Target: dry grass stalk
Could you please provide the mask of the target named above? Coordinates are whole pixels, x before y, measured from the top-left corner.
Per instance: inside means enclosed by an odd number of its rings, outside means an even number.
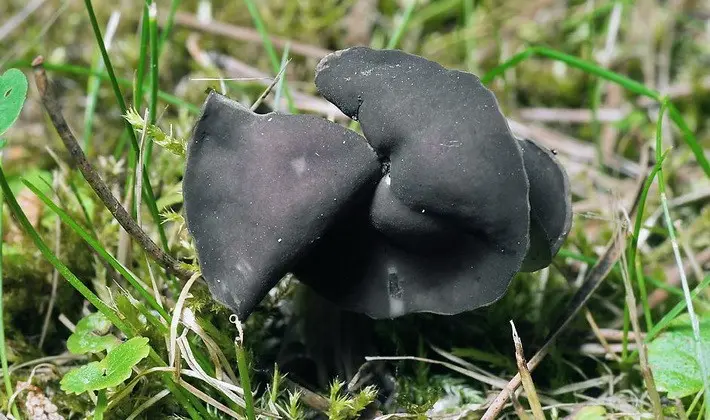
[[[606,352],[606,357],[612,360],[618,361],[619,358],[611,349],[608,342],[601,332],[591,313],[588,309],[585,309],[585,317],[591,328],[594,334],[604,348]]]
[[[636,343],[639,353],[639,359],[642,373],[653,409],[654,416],[658,419],[662,419],[663,415],[661,402],[648,362],[648,358],[646,348],[641,338],[641,330],[637,310],[635,297],[629,276],[627,263],[625,254],[621,254],[621,265],[622,277],[626,294],[626,302],[629,309],[630,317]]]
[[[510,321],[512,331],[512,335],[515,349],[516,362],[523,386],[535,420],[544,420],[545,418],[539,398],[537,394],[536,389],[529,370],[528,370],[521,339],[518,334],[513,321]]]

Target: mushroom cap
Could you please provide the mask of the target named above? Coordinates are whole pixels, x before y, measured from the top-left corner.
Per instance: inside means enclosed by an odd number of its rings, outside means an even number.
[[[183,189],[187,227],[194,238],[202,272],[214,297],[242,317],[247,316],[275,284],[307,253],[330,226],[343,219],[355,208],[366,206],[365,199],[371,195],[381,174],[380,164],[376,155],[361,136],[336,124],[314,116],[299,116],[274,113],[257,115],[238,103],[212,91],[207,98],[189,143]]]
[[[341,275],[349,293],[334,293],[326,287],[333,273],[322,265],[301,267],[299,278],[349,309],[364,312],[376,318],[392,317],[411,312],[459,313],[492,303],[501,297],[525,258],[529,243],[530,209],[528,201],[528,183],[520,147],[510,131],[493,94],[472,74],[449,70],[424,58],[394,50],[376,51],[362,46],[330,54],[318,64],[315,82],[320,93],[347,114],[359,120],[366,138],[382,159],[390,160],[390,174],[381,180],[365,223],[357,231],[345,233],[362,248],[346,256],[332,255],[337,246],[330,246],[318,260],[340,260],[345,268]]]
[[[566,172],[552,152],[529,139],[519,141],[523,155],[527,175],[530,183],[529,198],[531,210],[530,241],[528,252],[520,271],[533,272],[548,266],[561,247],[570,230],[572,222],[572,207],[569,180]]]

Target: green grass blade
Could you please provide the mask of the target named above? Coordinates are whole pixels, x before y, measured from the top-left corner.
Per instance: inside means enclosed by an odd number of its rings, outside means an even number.
[[[156,3],[151,1],[149,8],[148,18],[150,53],[150,83],[151,89],[150,93],[149,114],[149,119],[151,124],[155,124],[157,116],[158,96],[159,79],[158,66],[159,57],[158,55],[159,45],[158,47],[157,8]]]
[[[563,62],[571,66],[615,83],[634,93],[654,99],[660,103],[663,99],[660,93],[646,86],[627,77],[600,67],[593,63],[550,48],[542,47],[531,47],[520,53],[486,73],[481,79],[483,83],[487,84],[510,68],[514,67],[523,61],[533,56],[540,56]],[[683,139],[692,151],[698,163],[710,179],[710,164],[696,138],[678,111],[673,105],[669,104],[669,115],[683,134]]]
[[[481,77],[481,82],[484,84],[489,84],[496,78],[503,75],[507,70],[515,67],[522,62],[528,59],[536,54],[536,49],[532,48],[529,48],[521,52],[512,56],[511,58],[490,70]]]
[[[93,420],[104,420],[104,413],[107,407],[106,389],[102,389],[98,391],[97,400]]]
[[[148,17],[150,53],[150,90],[149,113],[149,120],[150,124],[155,124],[157,117],[158,97],[159,77],[158,68],[159,53],[157,19],[157,7],[155,2],[151,1],[150,3]],[[146,172],[149,172],[153,148],[153,140],[150,135],[146,137],[144,166]]]
[[[410,0],[408,5],[403,14],[402,19],[397,26],[395,30],[386,47],[388,49],[393,49],[397,47],[401,39],[404,34],[411,19],[414,11],[416,7],[418,0]]]
[[[95,13],[92,5],[91,0],[85,0],[86,9],[89,15],[91,25],[102,56],[105,68],[106,68],[113,91],[122,114],[125,115],[127,109],[126,104],[119,86],[113,67],[103,40],[101,29],[99,28]],[[125,128],[130,131],[131,140],[133,145],[134,153],[137,153],[138,149],[138,143],[132,128],[128,122],[124,120]]]
[[[134,86],[134,107],[139,113],[142,105],[145,73],[145,67],[149,41],[149,23],[148,25],[149,17],[148,6],[144,5],[143,10],[140,41],[139,48],[139,58],[137,64]]]
[[[274,101],[277,111],[280,111],[279,107],[283,93],[284,87],[284,75],[282,75],[278,82],[275,90]],[[287,64],[289,59],[290,42],[286,44],[286,45],[282,54],[279,73],[284,69]]]
[[[601,67],[596,64],[556,50],[544,47],[531,47],[515,55],[505,62],[486,73],[481,79],[483,83],[487,84],[505,71],[517,65],[521,62],[533,56],[540,56],[563,62],[571,66],[615,83],[635,93],[660,101],[661,95],[657,92],[636,81],[614,72]]]
[[[85,0],[85,3],[96,39],[101,52],[106,69],[117,101],[123,116],[127,113],[127,107],[118,83],[114,70],[107,52],[99,26],[92,5],[91,0]],[[137,139],[133,128],[127,120],[123,119],[125,127],[129,132],[129,138],[131,142],[132,149],[129,155],[129,162],[133,163],[129,173],[134,173],[135,171],[133,167],[139,150]],[[151,211],[151,215],[158,230],[161,240],[161,244],[166,251],[168,250],[167,238],[159,214]],[[146,202],[155,201],[155,196],[152,190],[148,172],[143,170],[144,198]],[[142,86],[142,81],[139,81],[138,86]]]
[[[0,361],[2,368],[4,384],[7,398],[13,394],[13,388],[11,383],[6,350],[7,350],[6,342],[5,338],[4,321],[3,294],[3,279],[4,275],[3,270],[3,245],[4,241],[0,239]],[[3,238],[3,191],[0,189],[0,238]],[[13,402],[12,409],[12,413],[16,418],[20,418],[16,405]],[[0,157],[2,155],[0,151]]]
[[[277,54],[254,0],[244,0],[254,25],[260,35],[264,47],[271,62],[272,70],[276,75],[279,72],[281,63],[278,54]],[[289,112],[293,114],[297,113],[286,79],[285,74],[282,79],[283,81],[283,87],[287,100]]]
[[[710,401],[710,368],[704,352],[698,318],[695,311],[678,244],[676,239],[675,230],[666,197],[664,174],[662,170],[659,170],[658,177],[659,193],[661,198],[661,205],[669,238],[671,242],[676,265],[677,265],[686,304],[687,310],[691,323],[695,344],[697,361],[700,367],[704,390],[704,398],[705,402]],[[656,139],[656,159],[661,158],[662,138],[662,128],[664,111],[667,109],[669,102],[667,98],[663,99],[657,120]],[[705,414],[706,418],[710,418],[710,405],[707,405]],[[660,163],[658,168],[663,168]]]
[[[663,161],[668,154],[664,154],[659,157],[651,172],[645,181],[639,199],[638,209],[636,215],[633,233],[630,248],[628,252],[629,269],[629,273],[634,277],[639,289],[639,293],[643,309],[646,326],[646,330],[649,331],[653,328],[653,321],[651,315],[650,307],[648,303],[648,297],[644,273],[640,264],[637,260],[638,250],[638,241],[643,224],[645,207],[649,191],[657,175],[659,175]]]
[[[123,276],[138,292],[148,303],[157,312],[169,323],[171,318],[166,311],[159,305],[155,299],[137,280],[133,274],[132,274],[121,264],[99,243],[97,239],[85,230],[68,214],[55,203],[37,187],[29,181],[23,179],[23,183],[48,207],[68,226],[79,236],[107,262]]]
[[[690,148],[697,160],[699,164],[707,175],[710,177],[710,164],[705,157],[705,153],[702,146],[698,142],[695,135],[688,126],[686,122],[678,110],[670,101],[667,105],[667,111],[670,118],[675,124],[681,132],[684,141]]]
[[[178,8],[180,4],[180,0],[171,0],[171,3],[168,15],[159,41],[158,48],[158,52],[160,55],[163,51],[163,47],[171,33],[174,25],[174,19]]]
[[[254,402],[251,387],[251,380],[249,374],[248,363],[247,365],[245,350],[242,343],[235,343],[236,349],[236,353],[240,383],[244,391],[244,395],[246,418],[249,420],[255,420]]]

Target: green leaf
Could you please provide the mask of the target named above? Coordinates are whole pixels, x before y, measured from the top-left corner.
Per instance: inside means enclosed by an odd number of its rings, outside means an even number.
[[[93,362],[68,372],[61,381],[61,389],[66,392],[80,394],[84,392],[116,387],[129,378],[133,367],[150,353],[149,340],[143,337],[135,337],[115,347],[108,353],[107,357],[98,362]]]
[[[120,340],[114,336],[108,333],[112,325],[108,319],[101,312],[91,314],[84,318],[77,324],[75,332],[70,336],[67,342],[67,347],[70,352],[74,354],[96,353],[104,351],[110,351],[120,344]]]
[[[701,369],[697,359],[697,352],[691,324],[688,316],[682,316],[670,323],[668,328],[651,342],[648,347],[650,365],[659,391],[667,392],[669,398],[680,398],[697,393],[703,388]],[[706,359],[710,353],[710,318],[700,319],[701,346]]]
[[[28,87],[27,79],[22,71],[13,68],[8,70],[0,76],[0,136],[9,129],[19,116],[26,98]]]

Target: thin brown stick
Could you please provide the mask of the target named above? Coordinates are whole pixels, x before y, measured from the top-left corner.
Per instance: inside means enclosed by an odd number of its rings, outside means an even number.
[[[594,120],[594,114],[592,110],[581,108],[563,108],[541,107],[533,107],[529,108],[522,108],[517,111],[522,120],[538,122],[539,123],[574,123],[585,124]],[[606,107],[597,109],[596,120],[601,123],[612,123],[620,121],[632,110],[627,107]]]
[[[538,397],[534,383],[526,362],[522,343],[514,324],[513,320],[510,320],[515,351],[516,362],[523,386],[527,396],[529,404],[535,420],[545,420],[545,418],[540,401]]]
[[[605,328],[600,328],[599,331],[600,336],[607,340],[607,341],[616,342],[624,340],[624,332],[621,330]],[[641,339],[645,341],[646,334],[641,332]],[[629,333],[629,337],[634,338],[633,333]]]
[[[511,396],[511,402],[512,400],[514,410],[516,414],[520,420],[530,420],[530,417],[523,406],[518,397],[516,393],[514,392]]]
[[[39,56],[32,63],[35,75],[35,81],[39,91],[42,103],[65,146],[74,162],[77,166],[86,180],[113,216],[132,238],[157,262],[169,272],[183,279],[189,279],[194,273],[182,267],[180,263],[161,249],[137,224],[121,204],[113,195],[108,187],[88,160],[68,125],[62,113],[58,102],[53,94],[43,66],[43,57]]]
[[[324,413],[328,411],[330,407],[330,404],[328,400],[322,396],[314,392],[287,378],[283,378],[283,381],[289,389],[300,394],[300,400],[311,408]]]
[[[237,26],[214,20],[203,22],[195,15],[183,12],[177,12],[175,16],[175,25],[180,26],[201,32],[247,42],[258,43],[263,42],[260,34],[255,30],[251,28]],[[290,42],[290,51],[294,54],[319,59],[331,53],[332,51],[324,48],[291,40],[285,38],[274,36],[270,36],[271,42],[276,48],[283,49]],[[159,23],[164,24],[164,20]]]
[[[640,337],[641,330],[639,320],[639,316],[636,312],[636,301],[628,270],[628,266],[625,255],[622,252],[621,259],[621,269],[623,282],[626,294],[625,298],[629,311],[631,323],[634,332],[634,336],[639,353],[639,358],[642,374],[652,405],[654,414],[657,419],[663,419],[660,397],[653,378],[649,365],[646,348]]]
[[[261,95],[257,99],[253,104],[250,109],[253,113],[259,107],[266,97],[270,94],[273,89],[278,83],[282,77],[287,67],[291,60],[290,57],[283,67],[279,71],[272,81],[267,87]]]
[[[607,350],[601,345],[595,342],[596,343],[588,343],[582,344],[579,348],[578,352],[583,355],[600,356],[604,357],[608,355],[610,350],[613,354],[617,355],[621,354],[623,350],[623,343],[610,344]],[[634,351],[638,350],[635,344],[631,342],[627,344],[627,350]],[[633,334],[629,334],[630,338]]]
[[[585,316],[594,334],[602,346],[607,352],[606,356],[613,360],[618,361],[619,357],[613,353],[610,347],[608,342],[602,334],[598,326],[591,313],[588,309],[585,309]]]

